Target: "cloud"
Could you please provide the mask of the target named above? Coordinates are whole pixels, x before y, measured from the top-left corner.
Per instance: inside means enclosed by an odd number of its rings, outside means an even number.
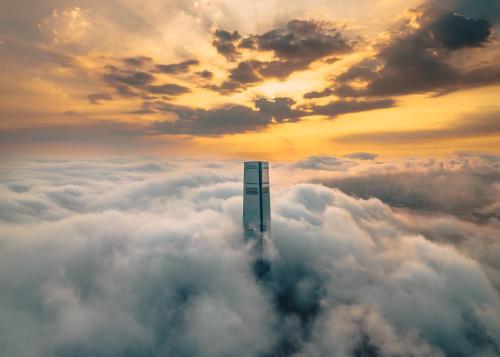
[[[204,70],[202,71],[196,72],[196,74],[205,79],[212,79],[213,75],[214,74],[210,71],[208,70]]]
[[[225,57],[230,61],[234,61],[238,54],[235,43],[237,41],[241,38],[240,34],[236,31],[231,32],[221,29],[217,29],[214,33],[214,39],[212,43],[216,48],[218,52]]]
[[[250,61],[246,62],[242,62],[238,63],[237,67],[230,71],[229,79],[233,82],[245,84],[258,82],[262,80],[261,79],[256,72],[256,69],[258,65],[258,61]]]
[[[343,38],[339,29],[332,23],[324,21],[304,20],[289,20],[286,25],[261,34],[253,34],[243,37],[236,31],[230,32],[223,30],[215,30],[213,43],[219,52],[232,62],[236,61],[244,51],[249,53],[250,57],[239,62],[236,67],[232,68],[228,79],[220,85],[213,85],[209,88],[225,93],[244,89],[250,84],[261,82],[267,78],[276,78],[283,80],[296,71],[307,69],[309,65],[317,60],[333,55],[343,54],[352,51],[352,45]],[[272,54],[275,59],[264,61],[255,57],[260,54],[268,54]]]
[[[296,104],[291,98],[283,97],[279,97],[271,99],[263,98],[264,97],[255,99],[255,106],[261,113],[271,115],[276,121],[280,122],[284,120],[284,119],[295,120],[307,114],[300,110],[291,108]]]
[[[349,44],[343,39],[339,30],[334,26],[326,22],[321,22],[302,20],[292,20],[287,23],[285,27],[275,29],[255,37],[258,49],[262,51],[272,51],[276,57],[286,60],[299,60],[310,63],[316,60],[330,55],[348,52],[351,48]]]
[[[153,94],[161,94],[173,96],[182,94],[190,92],[190,89],[186,87],[180,85],[168,83],[169,84],[155,85],[151,85],[147,87],[148,92],[152,93]]]
[[[462,88],[472,87],[497,83],[500,79],[500,72],[494,62],[474,69],[466,68],[458,68],[450,64],[450,58],[457,50],[483,46],[487,43],[492,32],[492,26],[490,22],[484,19],[472,19],[459,14],[431,6],[421,6],[416,12],[417,29],[407,24],[403,25],[394,32],[390,41],[381,47],[375,59],[366,59],[352,66],[345,72],[337,76],[335,93],[343,97],[401,95],[406,94],[432,92],[444,93]],[[356,87],[351,84],[357,81],[367,85],[364,87]],[[485,77],[484,73],[490,74]]]
[[[328,88],[326,88],[320,91],[313,91],[305,93],[303,96],[304,99],[310,99],[326,97],[330,96],[335,94],[335,93],[332,89]]]
[[[160,64],[155,66],[156,70],[159,72],[163,73],[172,74],[185,73],[189,71],[191,67],[199,64],[199,61],[194,59],[190,59],[179,63],[171,64]]]
[[[176,121],[159,121],[153,124],[153,127],[157,132],[175,135],[182,134],[191,135],[214,136],[239,133],[262,129],[271,124],[272,118],[271,116],[241,105],[233,105],[209,110],[199,109],[193,109],[182,107],[170,107],[164,108],[178,115]]]
[[[492,31],[492,27],[490,22],[484,19],[478,19],[468,18],[459,14],[447,12],[441,12],[437,20],[431,19],[426,19],[429,22],[426,28],[427,35],[433,39],[438,44],[449,50],[455,50],[467,47],[478,47],[484,44],[488,39]]]
[[[147,56],[137,56],[135,57],[128,57],[123,59],[123,62],[128,65],[134,67],[141,67],[148,63],[152,62],[152,58]]]
[[[99,104],[101,100],[102,101],[107,101],[112,100],[112,98],[111,94],[107,93],[93,93],[86,96],[91,104]]]
[[[430,0],[426,1],[426,6],[440,6],[446,9],[450,9],[459,14],[466,14],[471,17],[476,18],[484,18],[493,23],[496,23],[500,17],[500,5],[497,1],[487,0],[447,0],[441,1]]]
[[[497,319],[500,309],[499,285],[492,285],[500,271],[495,254],[489,258],[484,252],[498,252],[498,225],[494,222],[479,224],[447,216],[420,216],[415,213],[395,211],[377,199],[358,199],[322,185],[306,183],[289,185],[271,180],[273,224],[270,240],[266,242],[271,271],[266,280],[257,281],[253,275],[251,249],[241,239],[241,163],[186,161],[169,162],[157,157],[92,161],[30,160],[7,162],[9,174],[1,177],[2,198],[8,196],[11,204],[39,200],[46,208],[35,211],[18,211],[20,206],[7,206],[0,200],[0,212],[10,212],[9,220],[0,215],[0,291],[0,342],[5,353],[22,356],[167,355],[239,356],[280,355],[314,356],[329,355],[359,356],[368,354],[429,356],[498,354],[500,339]],[[459,233],[466,244],[457,243],[452,237]],[[278,164],[274,170],[288,172],[289,168]]]
[[[304,117],[314,115],[323,115],[331,118],[339,115],[393,106],[394,100],[341,101],[333,102],[324,106],[295,107],[295,101],[287,97],[267,98],[261,97],[254,100],[255,109],[239,105],[228,105],[211,109],[201,109],[172,105],[161,101],[151,102],[146,102],[142,110],[149,112],[154,111],[174,113],[178,118],[174,121],[158,121],[153,124],[153,131],[175,135],[184,134],[189,135],[212,136],[241,133],[263,129],[275,123],[300,121]]]
[[[348,161],[336,158],[336,157],[325,155],[318,155],[316,156],[311,156],[303,160],[298,161],[292,165],[293,167],[301,169],[314,170],[329,170],[333,171],[340,170],[345,170],[350,164]]]
[[[118,68],[113,66],[107,66],[107,72],[102,76],[105,82],[112,86],[121,85],[125,85],[133,87],[142,87],[149,84],[153,82],[155,78],[152,74],[142,71],[131,71],[123,69]]]
[[[85,122],[77,122],[70,124],[51,125],[20,128],[7,129],[0,132],[0,138],[7,151],[12,153],[19,149],[22,153],[23,146],[28,145],[58,145],[63,144],[79,146],[113,152],[135,150],[139,147],[146,147],[159,144],[151,136],[153,133],[150,127],[142,124],[131,123],[116,121],[96,121],[83,115],[83,119],[89,119]],[[151,142],[144,141],[148,138],[153,139]]]
[[[69,8],[61,10],[55,9],[52,12],[51,16],[44,19],[38,24],[39,28],[50,36],[52,40],[55,44],[60,44],[77,42],[87,35],[88,32],[92,25],[90,21],[89,11],[78,7]]]
[[[499,160],[498,156],[490,158],[475,154],[464,154],[453,158],[440,160],[434,159],[406,159],[390,161],[379,160],[372,162],[363,163],[350,156],[346,158],[340,158],[325,156],[314,156],[296,163],[295,167],[311,170],[327,170],[330,175],[318,175],[312,174],[312,180],[339,189],[348,194],[364,198],[374,197],[393,207],[400,207],[431,212],[442,212],[472,219],[486,220],[492,217],[500,217],[500,212],[495,204],[500,196],[499,186],[495,183],[499,178],[497,167]]]
[[[274,125],[285,122],[297,122],[308,116],[317,115],[334,116],[359,111],[375,109],[382,105],[376,101],[367,101],[363,102],[349,101],[344,103],[338,102],[327,110],[321,107],[304,108],[296,106],[295,101],[287,97],[268,98],[259,97],[254,100],[254,107],[230,104],[208,109],[177,105],[166,101],[165,96],[178,96],[191,91],[186,87],[174,84],[165,84],[161,85],[147,85],[133,92],[127,85],[116,87],[117,91],[122,91],[121,96],[137,96],[141,93],[149,93],[152,97],[144,101],[139,109],[127,113],[132,114],[157,114],[167,119],[143,123],[133,123],[115,120],[96,120],[91,118],[87,121],[70,124],[52,125],[0,130],[2,142],[9,145],[23,145],[27,143],[68,143],[91,144],[109,148],[121,149],[133,145],[140,145],[176,144],[175,139],[171,138],[172,143],[161,141],[161,135],[217,136],[243,133],[262,130]],[[112,97],[104,93],[97,93],[87,97],[95,104]],[[87,118],[87,114],[82,113],[81,118]],[[163,99],[155,99],[162,95]]]
[[[500,111],[496,108],[487,108],[467,114],[460,118],[456,119],[443,128],[408,131],[394,131],[376,132],[346,135],[334,140],[341,142],[367,142],[381,144],[410,143],[438,140],[448,140],[462,138],[471,138],[495,136],[500,135]]]
[[[145,71],[127,68],[119,68],[114,66],[108,65],[105,72],[102,77],[107,84],[115,89],[118,94],[123,97],[134,97],[150,95],[159,95],[176,96],[191,92],[189,88],[185,86],[173,83],[153,84],[156,80],[154,75]],[[179,73],[187,71],[190,66],[194,64],[192,60],[177,64],[167,65],[156,65],[157,71],[167,73]],[[143,61],[141,57],[135,57],[128,60],[137,61]]]
[[[331,117],[334,117],[338,115],[379,109],[392,107],[395,105],[395,101],[392,99],[376,99],[374,100],[364,100],[360,101],[356,100],[343,100],[333,101],[327,104],[323,105],[316,105],[308,106],[312,114],[317,115],[323,115]]]
[[[379,156],[378,154],[362,152],[355,152],[357,153],[353,153],[345,155],[344,154],[345,157],[350,159],[367,160],[374,160]]]

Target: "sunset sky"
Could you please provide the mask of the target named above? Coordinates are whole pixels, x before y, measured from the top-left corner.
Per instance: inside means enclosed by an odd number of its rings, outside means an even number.
[[[440,156],[459,151],[500,151],[500,44],[499,40],[500,4],[495,0],[400,1],[396,0],[251,0],[149,0],[96,1],[30,0],[26,1],[1,1],[0,6],[0,149],[2,156],[33,155],[41,156],[106,155],[127,154],[214,158],[258,158],[274,160],[291,160],[319,154],[342,155],[354,152],[374,152],[386,157],[409,156]]]

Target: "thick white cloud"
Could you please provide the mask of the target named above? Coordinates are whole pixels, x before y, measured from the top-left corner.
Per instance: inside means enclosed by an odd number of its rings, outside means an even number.
[[[257,355],[338,356],[376,355],[391,356],[498,355],[500,350],[499,239],[500,226],[494,217],[489,222],[475,223],[444,214],[428,216],[418,212],[395,210],[377,199],[358,199],[320,184],[288,183],[284,174],[303,170],[279,164],[272,172],[272,232],[267,244],[271,272],[261,281],[252,275],[252,250],[241,239],[241,163],[170,162],[149,158],[133,160],[83,161],[30,161],[5,163],[8,174],[2,176],[0,210],[0,346],[8,356],[144,356],[169,355],[186,356]],[[342,166],[345,174],[362,168],[352,160]],[[302,179],[312,181],[311,170],[304,170]],[[376,164],[368,163],[362,170],[369,170]]]

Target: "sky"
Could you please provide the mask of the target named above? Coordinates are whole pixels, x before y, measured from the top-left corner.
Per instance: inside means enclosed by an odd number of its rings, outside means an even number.
[[[375,152],[386,157],[417,156],[442,156],[461,151],[499,152],[500,46],[498,36],[500,5],[496,0],[397,1],[389,0],[328,1],[324,0],[298,1],[265,0],[245,1],[215,0],[117,1],[7,0],[0,3],[0,145],[2,157],[39,156],[166,155],[172,157],[210,158],[257,158],[273,160],[295,160],[322,154],[344,155],[354,152]]]

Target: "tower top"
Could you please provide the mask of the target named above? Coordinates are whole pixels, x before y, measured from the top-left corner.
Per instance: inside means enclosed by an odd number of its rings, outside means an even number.
[[[245,161],[244,164],[245,166],[250,165],[256,165],[260,164],[269,166],[268,165],[268,161]]]

